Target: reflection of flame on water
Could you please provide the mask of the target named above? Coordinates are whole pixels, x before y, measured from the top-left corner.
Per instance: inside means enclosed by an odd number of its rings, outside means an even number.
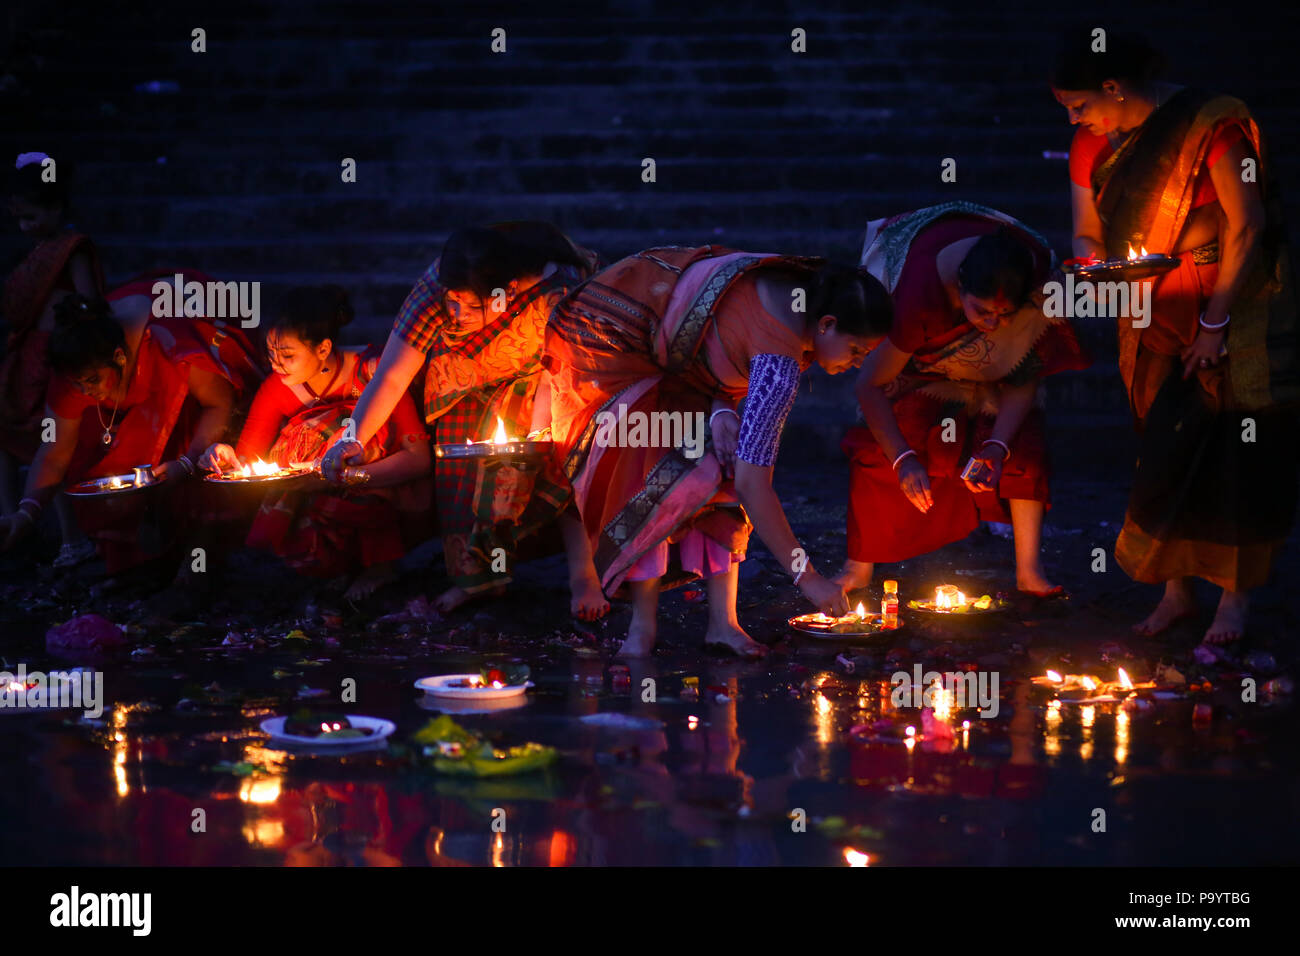
[[[846,847],[843,852],[844,859],[848,866],[853,867],[867,867],[869,864],[869,856],[850,847]]]
[[[934,717],[939,721],[947,720],[951,715],[953,696],[946,690],[941,682],[936,681],[933,686],[931,696],[931,704]]]

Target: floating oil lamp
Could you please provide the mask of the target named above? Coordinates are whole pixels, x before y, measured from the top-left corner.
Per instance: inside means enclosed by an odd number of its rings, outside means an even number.
[[[867,867],[869,864],[869,855],[856,850],[850,847],[845,847],[843,854],[846,864],[850,867]]]

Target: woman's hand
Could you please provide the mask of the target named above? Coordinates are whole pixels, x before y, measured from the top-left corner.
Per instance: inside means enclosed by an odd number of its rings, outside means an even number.
[[[153,467],[153,473],[160,482],[169,483],[180,480],[189,476],[191,472],[180,460],[170,460]]]
[[[1002,474],[1005,457],[1005,453],[1000,446],[989,444],[980,449],[980,453],[972,456],[972,460],[981,461],[991,469],[991,474],[982,481],[974,481],[967,479],[962,480],[969,490],[976,493],[993,490],[998,487]]]
[[[321,473],[326,480],[338,484],[343,483],[344,470],[348,465],[361,465],[364,452],[363,446],[358,441],[340,441],[333,445],[322,458]]]
[[[223,443],[213,443],[199,459],[199,466],[209,471],[222,472],[231,470],[240,467],[240,463],[233,447]]]
[[[730,476],[734,470],[740,427],[740,420],[737,414],[725,411],[712,419],[712,436],[715,456],[722,467],[725,475]]]
[[[0,518],[0,551],[8,551],[19,545],[30,536],[35,529],[35,519],[23,511]]]
[[[926,469],[919,461],[915,455],[910,455],[899,464],[897,469],[900,487],[906,497],[920,512],[926,513],[934,504]]]
[[[1224,353],[1225,330],[1213,331],[1207,330],[1201,327],[1192,345],[1181,352],[1184,365],[1184,381],[1198,370],[1211,368],[1217,366]]]
[[[822,577],[810,568],[800,580],[799,587],[804,596],[825,615],[840,617],[847,615],[849,608],[849,599],[843,589],[838,585]]]

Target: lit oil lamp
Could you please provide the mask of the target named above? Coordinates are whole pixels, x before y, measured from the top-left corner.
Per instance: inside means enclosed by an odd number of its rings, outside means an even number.
[[[964,614],[974,611],[987,611],[1002,606],[1005,602],[997,601],[990,595],[986,594],[971,600],[955,585],[944,584],[936,587],[933,601],[910,601],[908,606],[913,609],[946,614]]]
[[[869,855],[849,847],[845,847],[843,854],[846,864],[850,867],[867,867],[869,864]]]

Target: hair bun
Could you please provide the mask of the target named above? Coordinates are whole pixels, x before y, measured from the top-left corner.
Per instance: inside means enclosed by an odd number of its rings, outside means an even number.
[[[352,304],[349,294],[345,288],[336,284],[327,284],[322,287],[324,292],[330,297],[337,317],[337,323],[340,328],[350,323],[355,317],[355,310]]]

